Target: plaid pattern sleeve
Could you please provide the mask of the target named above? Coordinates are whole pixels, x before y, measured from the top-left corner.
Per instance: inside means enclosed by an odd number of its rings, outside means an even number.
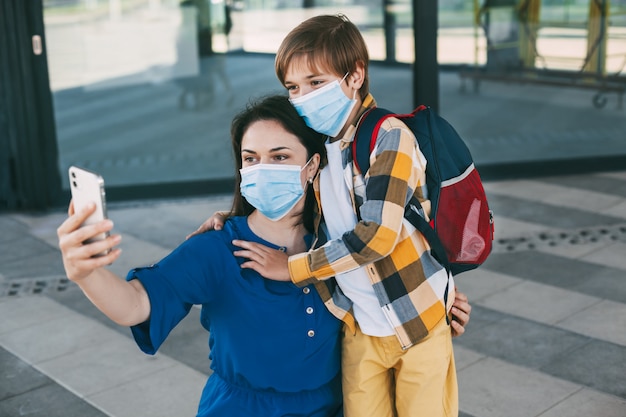
[[[354,194],[355,206],[360,206],[359,210],[361,218],[353,230],[345,234],[341,239],[331,240],[321,247],[307,253],[291,256],[289,262],[293,282],[306,284],[331,277],[342,272],[346,272],[367,264],[378,261],[391,254],[400,240],[403,229],[404,207],[412,195],[417,191],[417,195],[424,199],[425,171],[425,159],[416,147],[416,142],[411,131],[398,119],[387,119],[381,128],[374,152],[375,156],[367,175],[365,188],[360,174],[352,172],[353,166],[349,149],[349,142],[343,143],[344,168],[347,172],[345,177],[354,177]],[[327,216],[332,213],[323,213]]]
[[[292,280],[298,285],[327,283],[327,278],[369,264],[367,271],[383,311],[394,328],[403,347],[408,347],[424,337],[447,313],[450,303],[445,301],[449,280],[447,272],[430,254],[430,249],[425,239],[404,217],[404,207],[414,194],[423,202],[426,209],[430,207],[426,190],[425,166],[426,162],[412,133],[403,122],[395,118],[389,118],[382,124],[375,147],[370,158],[370,167],[364,178],[353,166],[350,145],[355,130],[354,125],[342,144],[343,166],[347,178],[352,178],[352,194],[355,210],[359,207],[360,220],[352,231],[345,233],[341,238],[319,243],[311,252],[290,256],[289,265]],[[350,302],[342,294],[338,287],[332,292],[326,291],[325,301],[334,314],[348,323]],[[364,101],[365,108],[374,105],[373,98]],[[327,216],[333,213],[322,213]]]

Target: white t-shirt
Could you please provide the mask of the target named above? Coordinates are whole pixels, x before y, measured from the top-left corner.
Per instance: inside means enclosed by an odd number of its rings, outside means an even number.
[[[352,183],[351,174],[348,170],[344,175],[340,146],[340,140],[332,143],[326,142],[328,165],[320,172],[320,194],[322,210],[329,235],[329,239],[339,239],[347,232],[353,230],[357,222],[351,201],[349,188]],[[353,303],[355,318],[364,334],[380,337],[393,335],[394,331],[384,314],[364,267],[356,269],[336,276],[337,283],[343,292]]]

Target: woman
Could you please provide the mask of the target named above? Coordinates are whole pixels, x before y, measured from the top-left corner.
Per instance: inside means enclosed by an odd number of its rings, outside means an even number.
[[[198,409],[198,416],[306,416],[317,417],[340,416],[342,412],[340,373],[340,322],[330,314],[312,286],[300,288],[293,284],[265,279],[253,270],[239,267],[244,260],[232,254],[236,249],[231,242],[235,239],[251,240],[290,254],[308,250],[315,201],[311,185],[325,159],[325,151],[322,138],[306,126],[286,97],[272,96],[250,106],[235,118],[230,129],[237,166],[237,184],[231,217],[222,230],[202,234],[188,240],[154,266],[132,269],[125,281],[103,267],[120,257],[120,235],[111,235],[105,241],[83,244],[89,237],[113,229],[109,220],[79,228],[94,207],[77,213],[70,203],[69,217],[58,229],[59,242],[67,275],[103,313],[118,324],[131,327],[136,343],[145,353],[154,354],[170,332],[186,315],[194,304],[202,304],[201,323],[210,333],[209,341],[212,374],[206,383]],[[113,249],[106,256],[92,257],[106,249]]]

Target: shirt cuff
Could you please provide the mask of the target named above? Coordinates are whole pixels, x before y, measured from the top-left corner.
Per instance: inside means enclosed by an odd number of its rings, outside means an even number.
[[[309,267],[309,260],[308,253],[303,253],[299,254],[293,255],[288,258],[288,263],[289,273],[292,281],[295,285],[300,286],[304,286],[314,282],[316,282]]]

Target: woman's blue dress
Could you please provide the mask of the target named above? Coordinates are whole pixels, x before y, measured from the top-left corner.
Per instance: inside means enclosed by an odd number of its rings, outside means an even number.
[[[212,374],[206,383],[198,409],[198,416],[241,417],[297,417],[340,417],[342,407],[340,373],[340,322],[328,312],[314,288],[310,286],[300,288],[289,282],[281,282],[265,279],[252,270],[239,268],[244,259],[235,257],[232,252],[239,249],[230,243],[234,239],[253,241],[278,248],[256,236],[248,226],[246,217],[234,217],[227,221],[223,230],[201,234],[186,241],[160,262],[149,267],[130,270],[127,279],[139,279],[147,291],[151,304],[151,315],[148,321],[131,328],[134,338],[143,352],[154,354],[173,328],[185,317],[193,305],[202,305],[201,323],[208,331]]]

